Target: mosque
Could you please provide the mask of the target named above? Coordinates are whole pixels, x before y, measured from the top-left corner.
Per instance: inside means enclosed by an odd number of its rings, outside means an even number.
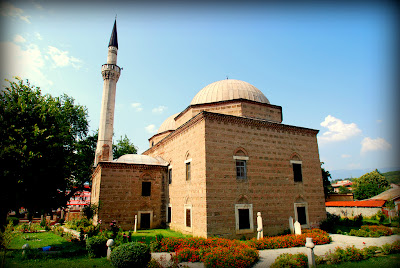
[[[290,215],[304,227],[317,227],[326,216],[325,203],[317,139],[318,130],[282,124],[282,107],[271,104],[266,96],[254,86],[244,81],[229,79],[213,82],[199,91],[185,110],[166,119],[156,134],[149,138],[149,148],[141,155],[128,154],[114,160],[112,156],[112,142],[116,85],[121,72],[117,64],[118,41],[115,21],[109,44],[107,62],[101,67],[104,84],[99,133],[92,184],[91,204],[102,204],[93,222],[101,221],[107,224],[114,220],[124,229],[133,229],[136,214],[139,229],[163,227],[200,237],[216,236],[229,238],[256,237],[256,213],[261,212],[265,234],[273,235],[289,228]]]

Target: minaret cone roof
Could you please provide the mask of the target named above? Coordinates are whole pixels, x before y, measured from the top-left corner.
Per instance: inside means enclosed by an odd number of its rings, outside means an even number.
[[[109,43],[109,47],[112,46],[116,47],[118,50],[118,42],[117,33],[116,20],[115,20],[112,32]]]

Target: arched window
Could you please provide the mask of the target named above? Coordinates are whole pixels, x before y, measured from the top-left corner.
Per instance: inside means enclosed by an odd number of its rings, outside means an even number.
[[[192,160],[188,151],[185,158],[186,159],[185,162],[185,169],[186,177],[186,181],[190,181],[191,179],[191,164]]]
[[[238,148],[234,153],[234,154],[233,158],[235,162],[236,172],[236,178],[239,179],[243,180],[247,179],[247,162],[249,159],[246,152],[243,148]]]
[[[295,153],[294,153],[291,158],[290,163],[292,167],[293,171],[294,182],[301,182],[303,181],[302,172],[302,162],[299,156]]]

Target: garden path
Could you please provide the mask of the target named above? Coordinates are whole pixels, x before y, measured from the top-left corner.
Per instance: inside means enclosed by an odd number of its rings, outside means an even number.
[[[361,249],[365,247],[372,246],[381,246],[387,243],[392,243],[396,241],[400,241],[400,235],[384,236],[378,238],[364,237],[359,237],[336,234],[329,234],[332,238],[332,242],[330,244],[322,245],[316,245],[314,249],[315,254],[320,256],[325,255],[328,251],[333,250],[337,247],[341,247],[354,246]],[[307,254],[306,251],[306,247],[292,247],[294,248],[275,249],[263,250],[259,250],[259,254],[260,258],[258,262],[252,268],[265,268],[269,267],[275,260],[278,256],[284,253],[288,253],[292,254],[301,253]],[[161,258],[165,261],[167,261],[171,258],[169,253],[152,253],[152,257],[158,260]],[[204,263],[181,263],[191,268],[204,268]]]

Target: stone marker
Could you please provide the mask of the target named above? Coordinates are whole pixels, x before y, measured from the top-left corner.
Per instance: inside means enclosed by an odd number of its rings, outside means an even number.
[[[263,226],[262,221],[261,212],[258,212],[257,215],[257,240],[262,239],[263,237]]]
[[[115,243],[113,239],[108,239],[106,244],[107,246],[107,259],[110,260],[111,252],[111,248]]]
[[[23,255],[25,255],[25,251],[29,249],[29,244],[24,244],[22,247],[22,251],[23,249],[22,254]]]
[[[296,235],[301,235],[301,225],[297,220],[294,224],[294,231]]]
[[[294,230],[293,219],[291,215],[289,218],[289,227],[291,234],[294,234]]]
[[[64,219],[64,209],[62,209],[61,212],[61,219]]]
[[[136,233],[137,227],[137,215],[135,215],[134,229],[135,234]]]
[[[308,265],[308,267],[316,267],[315,258],[314,249],[315,245],[312,240],[312,238],[307,237],[306,239],[306,243],[305,245],[307,249]]]

